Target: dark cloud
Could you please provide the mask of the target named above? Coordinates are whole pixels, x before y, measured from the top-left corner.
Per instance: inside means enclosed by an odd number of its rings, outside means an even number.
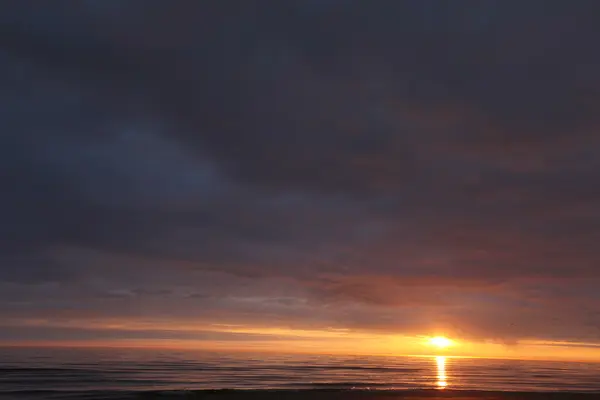
[[[242,1],[204,2],[180,1],[64,2],[32,5],[29,0],[0,6],[1,131],[0,140],[0,283],[3,288],[1,314],[13,318],[164,318],[168,315],[211,322],[370,329],[420,333],[435,319],[471,338],[597,339],[599,298],[585,285],[598,282],[598,151],[599,57],[594,49],[600,35],[594,16],[599,11],[597,1],[559,2],[473,1],[461,8],[443,1],[314,2]]]

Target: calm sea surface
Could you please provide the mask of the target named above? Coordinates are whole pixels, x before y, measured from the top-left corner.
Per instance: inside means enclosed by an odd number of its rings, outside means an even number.
[[[232,354],[185,351],[141,350],[18,349],[0,349],[0,397],[55,397],[83,394],[92,399],[95,393],[130,393],[139,391],[217,389],[409,389],[428,388],[468,390],[600,392],[600,364],[591,363],[540,362],[433,357],[362,357],[277,355],[267,354]]]

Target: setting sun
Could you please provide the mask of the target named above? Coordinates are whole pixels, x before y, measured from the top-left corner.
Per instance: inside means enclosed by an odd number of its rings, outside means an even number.
[[[446,348],[450,346],[454,343],[453,341],[445,337],[441,336],[436,336],[438,337],[433,337],[429,339],[428,343],[433,346],[435,346],[441,349]]]

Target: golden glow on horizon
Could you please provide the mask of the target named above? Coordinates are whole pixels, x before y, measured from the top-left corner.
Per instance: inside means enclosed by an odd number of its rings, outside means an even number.
[[[428,344],[438,347],[440,349],[444,349],[453,345],[454,343],[453,341],[445,337],[441,336],[435,336],[437,337],[433,337],[428,340]]]
[[[436,357],[437,369],[437,380],[436,384],[438,389],[445,389],[448,385],[447,381],[446,368],[446,357],[442,356],[438,356]]]
[[[4,326],[22,326],[42,328],[65,327],[75,329],[110,331],[139,331],[141,336],[145,331],[150,338],[131,339],[119,338],[105,340],[95,339],[40,341],[14,340],[0,340],[0,346],[125,347],[165,348],[196,350],[282,352],[304,354],[324,354],[390,356],[419,356],[434,357],[444,355],[449,360],[454,357],[463,357],[540,360],[595,361],[600,362],[600,343],[592,343],[538,340],[522,340],[509,342],[459,339],[453,339],[443,336],[429,336],[405,335],[390,332],[344,329],[335,327],[322,329],[226,323],[194,323],[173,319],[141,319],[137,320],[109,319],[96,319],[92,321],[31,320],[13,321],[9,324],[0,324],[0,329]],[[177,339],[172,336],[173,332],[214,332],[213,340],[195,339],[192,334],[186,335],[190,339]]]

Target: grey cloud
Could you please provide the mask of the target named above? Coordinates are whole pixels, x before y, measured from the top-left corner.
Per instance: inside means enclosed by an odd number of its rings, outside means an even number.
[[[20,312],[82,315],[148,315],[166,310],[152,299],[163,295],[168,305],[181,304],[180,318],[268,319],[267,315],[286,324],[326,324],[328,320],[343,326],[407,330],[425,329],[427,323],[414,314],[449,315],[448,324],[461,324],[479,338],[498,332],[507,337],[538,335],[554,323],[547,314],[521,328],[498,326],[503,319],[490,320],[485,309],[475,312],[455,308],[487,292],[497,300],[487,309],[529,319],[509,295],[528,303],[530,293],[520,286],[523,281],[564,279],[564,284],[579,287],[570,275],[598,280],[597,218],[598,84],[595,71],[599,61],[593,49],[600,35],[594,20],[598,2],[476,1],[459,8],[442,1],[316,2],[232,2],[119,2],[118,7],[98,2],[61,2],[33,7],[28,1],[0,6],[1,95],[0,178],[0,282],[30,288],[13,294],[14,305],[1,308],[6,315]],[[583,308],[580,318],[568,319],[575,306],[560,311],[564,323],[559,336],[589,336],[596,300],[582,305],[574,295],[568,301]],[[232,301],[240,291],[247,297],[296,298],[291,302]],[[44,304],[44,282],[65,285]],[[416,295],[422,287],[434,290],[442,301]],[[273,278],[287,282],[277,290],[266,284]],[[405,321],[394,318],[392,308],[401,308]],[[541,291],[539,297],[553,299],[552,291]],[[94,296],[86,296],[82,288],[93,288]]]

